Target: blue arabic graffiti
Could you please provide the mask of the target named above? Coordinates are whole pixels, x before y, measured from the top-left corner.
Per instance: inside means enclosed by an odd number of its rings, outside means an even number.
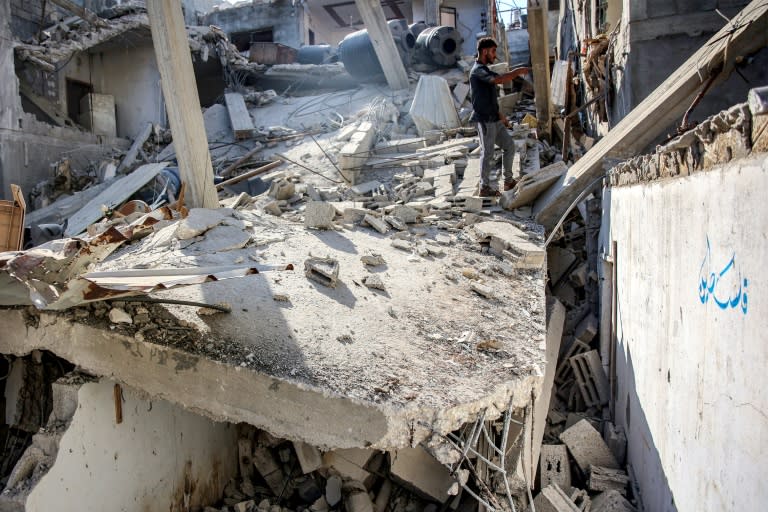
[[[711,297],[713,301],[720,309],[739,308],[745,315],[748,310],[748,298],[747,293],[748,279],[742,276],[741,271],[736,269],[735,251],[729,260],[719,272],[711,270],[712,264],[710,240],[707,236],[707,247],[705,256],[700,267],[698,288],[699,298],[702,304],[706,304]]]

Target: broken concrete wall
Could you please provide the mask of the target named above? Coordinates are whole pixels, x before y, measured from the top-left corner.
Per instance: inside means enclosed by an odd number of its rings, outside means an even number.
[[[67,102],[66,86],[67,80],[76,80],[91,84],[95,93],[110,95],[114,97],[118,137],[134,138],[149,121],[165,126],[165,106],[160,86],[160,77],[150,36],[146,33],[146,38],[141,42],[136,42],[122,47],[111,45],[107,48],[95,47],[90,53],[76,55],[59,74],[59,87],[61,100]],[[69,105],[64,105],[63,111],[67,111]]]
[[[127,141],[110,139],[110,140],[77,130],[68,128],[55,126],[36,120],[34,116],[23,111],[19,91],[19,86],[14,69],[13,43],[14,37],[11,28],[11,0],[0,0],[0,74],[6,78],[0,86],[0,197],[7,199],[10,195],[9,186],[12,183],[20,185],[26,194],[37,182],[50,177],[50,163],[56,161],[66,152],[80,165],[86,166],[91,160],[96,160],[110,153],[114,147],[127,147]]]
[[[645,510],[761,509],[768,498],[768,487],[743,484],[761,481],[768,467],[768,445],[765,426],[768,398],[762,390],[768,382],[765,371],[766,290],[758,284],[766,281],[764,260],[768,243],[763,235],[768,218],[764,197],[768,184],[768,153],[758,153],[701,172],[611,187],[604,194],[600,252],[613,260],[616,276],[614,331],[616,358],[616,422],[628,432],[628,459],[640,487]],[[640,175],[660,158],[654,155],[637,170]],[[610,284],[610,274],[602,281]]]
[[[626,48],[620,48],[618,44],[614,54],[626,55],[623,73],[617,71],[617,75],[624,75],[624,83],[620,85],[619,96],[624,96],[625,101],[613,101],[614,110],[612,120],[613,126],[634,108],[716,33],[727,22],[714,9],[718,9],[730,18],[744,8],[750,2],[742,0],[737,1],[709,0],[704,2],[691,0],[680,2],[667,2],[659,0],[632,0],[625,16],[625,36],[617,38],[626,42]],[[701,120],[743,100],[749,88],[755,85],[768,82],[768,50],[764,49],[755,56],[755,60],[740,70],[752,86],[735,73],[727,80],[711,89],[694,111],[692,120]],[[665,132],[673,133],[671,128]]]
[[[114,381],[84,383],[78,394],[78,407],[69,427],[61,438],[56,462],[31,492],[26,503],[26,510],[95,511],[116,508],[128,511],[145,512],[194,509],[217,501],[229,479],[234,477],[238,468],[237,431],[235,425],[215,422],[186,411],[165,401],[152,398],[122,385],[122,423],[116,423]]]
[[[301,30],[303,14],[303,7],[284,0],[270,3],[257,3],[214,11],[204,17],[204,25],[216,25],[226,32],[232,42],[242,49],[238,39],[246,36],[256,32],[267,31],[272,31],[271,42],[277,42],[295,48],[307,43]],[[234,38],[233,34],[245,34]],[[254,39],[252,40],[265,41],[262,39]]]

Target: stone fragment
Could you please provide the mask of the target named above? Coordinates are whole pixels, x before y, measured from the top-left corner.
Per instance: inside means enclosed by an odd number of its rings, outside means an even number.
[[[178,222],[175,232],[175,237],[182,240],[191,239],[222,223],[226,219],[231,217],[232,210],[224,208],[215,209],[191,208],[187,217]]]
[[[368,210],[361,208],[346,208],[343,210],[342,217],[344,222],[347,223],[357,224],[362,222],[367,214],[368,214]]]
[[[399,219],[403,222],[407,224],[411,224],[419,222],[420,213],[415,209],[406,205],[395,205],[390,213],[390,215]]]
[[[390,229],[388,224],[381,219],[376,218],[369,214],[366,214],[364,217],[363,222],[382,234],[386,234]]]
[[[403,485],[430,499],[443,503],[449,497],[449,491],[456,481],[451,475],[449,470],[421,447],[405,448],[390,453],[391,465],[390,469],[392,477]]]
[[[576,327],[574,331],[574,337],[584,343],[589,344],[595,336],[599,327],[597,318],[592,314],[588,314]]]
[[[350,191],[356,195],[365,195],[369,194],[379,188],[382,184],[378,181],[374,180],[355,185],[350,188]]]
[[[333,470],[346,480],[354,480],[362,482],[369,476],[369,472],[364,469],[367,463],[373,455],[373,450],[358,448],[352,448],[348,449],[339,449],[327,452],[323,456],[323,466]],[[328,502],[332,506],[334,505],[329,498]]]
[[[319,449],[312,445],[298,441],[293,442],[293,446],[303,474],[307,474],[312,472],[321,467],[323,463],[322,459],[322,455]]]
[[[52,409],[51,414],[55,420],[64,423],[72,419],[78,407],[78,394],[81,384],[72,382],[65,378],[61,378],[51,384],[52,396]]]
[[[452,242],[452,236],[443,234],[439,234],[435,236],[435,241],[440,244],[446,246],[451,244]]]
[[[592,465],[600,466],[612,469],[618,469],[619,467],[613,455],[597,430],[586,420],[582,420],[577,423],[560,434],[560,439],[568,448],[571,454],[581,470],[586,474]]]
[[[475,282],[471,282],[470,287],[474,292],[488,299],[495,299],[495,294],[492,288],[488,286]]]
[[[274,216],[282,216],[282,211],[279,206],[278,201],[274,200],[267,203],[262,207],[265,212]]]
[[[336,209],[330,204],[326,202],[316,201],[312,201],[307,203],[304,214],[304,224],[306,228],[325,229],[331,229],[333,226],[333,220],[336,214]]]
[[[203,239],[192,244],[190,248],[198,252],[210,253],[223,252],[239,249],[244,247],[251,241],[251,234],[240,227],[231,225],[219,225],[212,228],[205,233]]]
[[[361,261],[364,265],[371,266],[378,266],[387,264],[384,259],[380,254],[376,253],[371,253],[373,254],[365,255],[361,256]]]
[[[413,251],[412,250],[412,246],[411,243],[405,240],[399,239],[393,239],[391,245],[396,248],[402,250],[409,252]]]
[[[483,210],[483,198],[479,197],[467,197],[464,204],[463,210],[470,212],[477,212]]]
[[[565,445],[542,445],[540,458],[539,471],[540,487],[543,488],[555,482],[561,489],[569,489],[572,481],[567,449]]]
[[[113,323],[119,324],[121,323],[128,324],[132,324],[133,320],[130,314],[127,313],[124,309],[120,308],[112,308],[109,313],[109,320]]]
[[[332,288],[337,285],[339,266],[337,260],[330,258],[309,257],[305,262],[305,274],[308,278],[318,282],[324,285]]]
[[[555,482],[546,487],[544,487],[534,500],[533,504],[535,508],[536,512],[580,512],[580,510],[559,486]]]
[[[368,288],[381,290],[386,292],[386,288],[380,276],[376,274],[373,274],[365,277],[363,282]]]
[[[408,229],[406,224],[398,218],[393,216],[385,216],[383,219],[395,229],[399,231],[404,231]]]
[[[272,180],[268,194],[271,197],[278,200],[286,200],[292,197],[295,193],[295,184],[287,179]]]
[[[616,469],[605,468],[600,466],[592,465],[590,471],[588,482],[588,489],[594,492],[615,490],[621,494],[626,496],[627,485],[629,482],[629,478],[625,471]]]
[[[341,494],[342,486],[342,480],[339,476],[333,475],[327,479],[325,493],[325,499],[327,503],[330,507],[334,507],[341,501],[342,493]]]

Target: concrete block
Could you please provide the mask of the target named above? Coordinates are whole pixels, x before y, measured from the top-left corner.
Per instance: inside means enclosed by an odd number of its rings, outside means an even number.
[[[564,274],[577,258],[572,251],[554,246],[550,246],[547,250],[548,268],[551,283],[557,283]]]
[[[589,345],[578,340],[574,339],[569,346],[566,347],[565,351],[561,356],[559,360],[561,361],[558,366],[556,376],[555,378],[557,383],[562,383],[567,380],[572,373],[572,369],[569,361],[571,357],[575,356],[575,355],[589,351],[590,349]],[[562,344],[566,345],[566,340],[564,339]]]
[[[341,173],[350,183],[354,185],[358,182],[361,168],[367,160],[369,155],[374,138],[375,130],[373,126],[370,122],[362,122],[351,136],[348,143],[344,145],[339,153],[338,162],[339,168]]]
[[[618,469],[619,467],[615,458],[597,430],[586,420],[582,420],[577,423],[560,434],[560,439],[568,448],[570,452],[580,469],[586,474],[592,465],[601,466],[612,469]]]
[[[306,228],[325,229],[329,229],[333,228],[333,220],[336,214],[336,210],[334,206],[327,202],[315,201],[311,201],[306,204],[306,207],[304,213],[304,224]]]
[[[449,497],[449,491],[456,481],[450,474],[449,470],[421,447],[415,447],[390,452],[391,464],[390,470],[392,477],[403,485],[426,497],[443,503]]]
[[[283,179],[278,180],[273,180],[270,186],[268,193],[269,196],[277,200],[286,200],[292,197],[295,193],[295,184],[289,180]]]
[[[312,472],[321,467],[323,463],[322,458],[322,454],[318,448],[309,444],[297,441],[292,443],[303,474],[307,474]]]
[[[187,217],[179,222],[175,231],[176,238],[183,240],[192,239],[204,233],[210,229],[220,224],[230,217],[231,210],[227,209],[215,209],[192,208]]]
[[[375,452],[372,450],[357,448],[352,448],[348,449],[339,449],[328,452],[323,455],[323,466],[333,470],[346,480],[354,480],[362,482],[369,476],[369,472],[364,469],[367,463]]]
[[[565,445],[542,445],[541,450],[539,470],[539,475],[540,487],[544,488],[555,482],[561,489],[569,489],[572,481],[567,449]]]
[[[574,331],[574,337],[584,343],[590,343],[594,338],[598,330],[598,321],[594,314],[588,314],[576,327]]]
[[[585,403],[589,407],[596,407],[608,403],[610,396],[610,390],[608,381],[603,368],[599,354],[596,349],[591,351],[571,357],[569,360],[571,366],[577,383]]]
[[[625,471],[617,469],[604,468],[604,467],[593,465],[590,469],[588,484],[588,489],[595,492],[616,490],[622,495],[626,495],[627,485],[629,482],[629,478]]]
[[[378,189],[381,185],[380,181],[373,180],[350,187],[351,192],[357,195],[366,195]]]
[[[561,488],[555,483],[543,488],[533,501],[536,512],[580,512],[579,508],[575,505]]]
[[[336,286],[338,280],[339,266],[337,260],[330,258],[322,258],[312,257],[305,260],[305,274],[308,278],[318,282],[324,285],[332,288]]]
[[[255,469],[263,478],[275,496],[280,496],[283,490],[284,484],[284,476],[282,471],[269,449],[259,446],[254,449],[253,454],[253,461]]]
[[[382,234],[386,234],[390,229],[387,223],[381,219],[374,217],[367,213],[364,217],[363,222]]]
[[[636,508],[625,498],[621,494],[614,490],[611,490],[598,495],[592,499],[592,503],[591,512],[636,512]]]
[[[403,222],[407,224],[412,224],[418,222],[421,215],[418,210],[409,206],[405,205],[395,205],[390,212],[390,215],[399,219]]]

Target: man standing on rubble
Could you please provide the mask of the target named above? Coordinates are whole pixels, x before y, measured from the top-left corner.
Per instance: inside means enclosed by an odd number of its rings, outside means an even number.
[[[491,37],[479,39],[477,46],[477,59],[470,73],[470,89],[472,106],[474,111],[472,119],[477,122],[481,151],[481,164],[480,197],[500,196],[498,188],[490,183],[491,168],[494,158],[495,145],[499,145],[503,151],[502,162],[503,160],[504,191],[511,190],[517,184],[512,170],[515,150],[514,142],[507,130],[509,122],[499,109],[496,86],[510,81],[529,72],[528,68],[520,67],[503,74],[495,73],[487,67],[496,61],[497,44]]]

